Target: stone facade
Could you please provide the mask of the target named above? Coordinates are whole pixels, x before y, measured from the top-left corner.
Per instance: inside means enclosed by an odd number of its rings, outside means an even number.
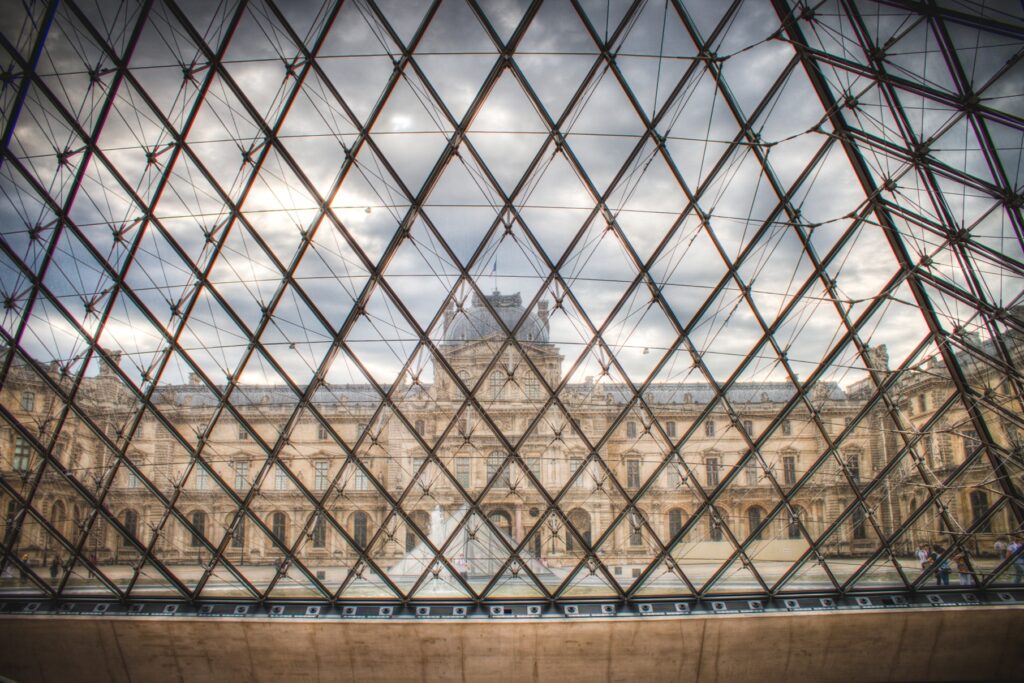
[[[708,383],[651,384],[636,402],[629,386],[600,379],[563,386],[563,353],[548,338],[546,305],[525,317],[520,296],[495,294],[462,310],[449,309],[429,382],[409,374],[387,390],[386,403],[371,385],[320,385],[304,405],[288,387],[250,384],[215,388],[226,394],[235,414],[220,407],[217,394],[202,382],[154,387],[145,405],[107,365],[78,380],[16,356],[0,395],[6,417],[1,434],[5,549],[33,566],[70,568],[72,553],[81,552],[97,567],[138,568],[147,549],[167,567],[192,566],[211,570],[208,581],[229,580],[210,562],[217,552],[244,575],[248,567],[284,567],[286,547],[317,578],[340,587],[353,567],[362,572],[357,546],[385,573],[425,541],[443,545],[430,528],[436,519],[486,537],[504,571],[518,573],[519,562],[504,562],[513,549],[553,571],[556,586],[581,562],[589,574],[588,549],[607,567],[607,578],[628,587],[668,545],[673,561],[697,587],[746,543],[735,564],[751,560],[770,587],[799,558],[817,559],[808,542],[828,536],[818,551],[841,582],[905,523],[910,527],[890,543],[904,565],[919,542],[952,544],[1001,500],[989,453],[964,466],[980,441],[939,357],[929,357],[901,374],[881,400],[870,377],[845,387],[822,381],[802,401],[789,382],[736,383],[719,402]],[[977,409],[1020,491],[1019,405],[996,367],[963,363],[971,390],[1002,393],[1004,412]],[[993,555],[993,541],[1018,527],[1009,505],[1002,505],[966,544],[980,560]],[[884,347],[865,353],[879,382],[891,381]],[[457,560],[468,555],[453,543],[444,549],[451,567],[473,577]],[[515,330],[520,349],[503,344],[506,334],[494,316]],[[100,499],[115,519],[95,516],[89,500]],[[853,506],[855,486],[864,490],[866,507]],[[1020,360],[1019,338],[1001,341]],[[34,445],[50,449],[53,459],[45,465]],[[465,401],[466,389],[474,390],[480,409]],[[405,590],[415,578],[390,577]],[[33,511],[26,515],[18,499],[28,496]],[[448,570],[427,560],[420,571]],[[713,508],[693,518],[707,496]],[[909,442],[911,457],[896,458]],[[494,577],[477,577],[480,589]],[[799,489],[785,504],[781,494]]]

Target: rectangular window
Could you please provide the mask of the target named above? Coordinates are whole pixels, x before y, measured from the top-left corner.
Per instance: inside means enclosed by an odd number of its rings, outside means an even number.
[[[126,469],[125,484],[126,489],[134,489],[139,487],[140,481],[136,473],[132,471]]]
[[[669,438],[676,438],[677,435],[676,430],[676,423],[673,421],[668,421],[666,424],[666,433]]]
[[[848,467],[851,479],[855,483],[860,483],[860,455],[855,454],[848,457]]]
[[[527,398],[534,399],[540,398],[541,393],[540,388],[540,383],[536,377],[526,377],[525,384]]]
[[[714,437],[716,432],[715,424],[713,420],[709,420],[705,422],[704,427],[705,437]]]
[[[21,396],[21,407],[23,411],[32,412],[35,410],[35,393],[31,391],[24,391]]]
[[[329,440],[329,436],[328,431],[325,426],[324,427],[321,423],[318,427],[318,440],[323,441]]]
[[[574,458],[569,459],[569,476],[572,477],[582,466],[583,462],[581,458]],[[583,486],[583,476],[582,476],[574,482],[574,486],[578,488]]]
[[[749,436],[753,436],[753,422],[750,420],[744,420],[743,425],[745,433]]]
[[[526,465],[534,476],[543,483],[543,478],[541,470],[541,459],[538,457],[529,457],[526,461]]]
[[[751,463],[745,466],[744,470],[747,486],[755,486],[758,482],[758,469],[756,464]]]
[[[238,440],[245,440],[249,439],[249,433],[245,430],[246,429],[239,424],[238,433]]]
[[[679,465],[672,461],[667,467],[667,486],[671,491],[681,487],[682,483],[682,479]]]
[[[783,456],[783,467],[784,483],[787,485],[792,485],[796,483],[796,456]]]
[[[288,486],[288,479],[284,468],[279,465],[275,467],[274,489],[280,491],[287,490]]]
[[[631,439],[636,438],[637,434],[637,427],[635,421],[628,421],[626,427],[626,436]]]
[[[630,525],[629,544],[632,546],[639,546],[643,545],[642,530],[642,525],[638,516],[635,513],[631,514]]]
[[[971,429],[963,433],[963,455],[965,459],[969,457],[979,445],[979,441],[977,433]]]
[[[637,489],[640,485],[640,462],[637,460],[627,461],[627,487],[630,489]]]
[[[459,484],[464,488],[468,489],[471,485],[471,461],[469,457],[458,457],[455,462],[456,470],[456,477]]]
[[[15,471],[20,472],[28,472],[30,464],[30,449],[27,443],[20,436],[15,438],[15,442],[12,466]]]
[[[367,476],[361,469],[357,469],[354,475],[353,480],[354,489],[357,491],[365,491],[369,490],[369,485]]]
[[[922,413],[927,411],[927,401],[926,394],[919,394],[918,397],[918,411]]]
[[[246,461],[241,461],[236,463],[235,464],[235,478],[234,487],[239,490],[244,489],[248,486],[249,463]]]
[[[197,465],[195,473],[194,484],[195,490],[202,491],[208,490],[210,477],[209,473],[203,465]]]
[[[328,485],[328,461],[320,460],[314,463],[314,488],[318,491],[322,491],[326,489]]]
[[[792,436],[792,425],[790,420],[784,420],[782,424],[782,432],[784,436]]]
[[[719,463],[718,458],[707,458],[705,462],[707,483],[709,487],[716,487],[719,483]]]

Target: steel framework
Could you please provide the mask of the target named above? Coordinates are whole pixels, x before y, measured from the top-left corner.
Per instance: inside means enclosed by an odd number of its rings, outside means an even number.
[[[339,0],[302,2],[67,1],[9,4],[2,29],[0,310],[4,525],[1,591],[23,600],[299,601],[344,604],[644,603],[677,599],[833,599],[876,591],[901,597],[918,592],[956,559],[976,592],[1014,582],[1024,551],[1013,539],[1024,523],[1024,316],[1020,307],[1024,281],[1024,23],[1019,4],[927,1],[533,2]],[[492,323],[486,359],[467,377],[445,330],[474,305]],[[584,457],[559,481],[532,465],[528,452],[538,440],[573,444]],[[539,512],[536,524],[511,533],[493,512],[513,477]],[[497,567],[475,582],[456,560],[463,535],[486,535],[497,549]],[[459,440],[480,458],[492,447],[502,455],[480,487],[471,485],[446,454]],[[651,510],[668,477],[686,489],[693,510],[667,531]],[[815,454],[795,475],[778,470],[779,442],[800,419]],[[720,477],[697,445],[719,416],[739,452]],[[440,539],[413,513],[432,500],[431,485],[459,503],[449,535]],[[630,482],[615,440],[638,423],[654,459]],[[315,485],[294,453],[311,423],[333,453]],[[707,390],[684,423],[668,422],[658,391],[683,384]],[[192,512],[199,478],[232,510],[217,533]],[[568,362],[553,376],[526,332],[550,309],[552,344]],[[220,466],[226,424],[259,455],[241,476]],[[295,495],[291,540],[264,511],[278,479]],[[425,553],[417,578],[405,582],[391,573],[401,532]],[[353,386],[371,398],[355,437],[332,414]],[[334,539],[344,574],[328,581],[307,552],[326,533]],[[904,560],[927,526],[949,544],[913,573]],[[136,446],[155,429],[182,459],[170,474]],[[754,516],[730,515],[752,469],[768,505]],[[350,520],[356,478],[382,513],[371,529]],[[397,461],[396,432],[419,457],[398,484],[374,460]],[[785,387],[753,430],[743,393]],[[550,528],[567,554],[556,581],[539,575]],[[503,318],[492,283],[524,290],[521,318]],[[768,562],[765,537],[781,526],[792,545],[782,567]],[[258,571],[233,543],[247,532],[265,541]],[[813,525],[804,511],[823,496],[825,478],[841,494]],[[850,444],[863,437],[879,454],[870,468],[849,459]],[[585,393],[614,404],[600,424],[579,406]],[[523,393],[525,420],[506,417],[505,384]],[[831,386],[857,402],[837,428]],[[122,514],[124,496],[145,496],[146,522]],[[88,467],[72,455],[70,434],[100,454]],[[182,419],[185,388],[200,397],[202,419]],[[45,416],[25,405],[26,376],[46,403]],[[693,559],[710,532],[726,554]],[[960,440],[965,454],[940,466],[932,457]],[[424,404],[440,417],[429,435],[416,421]],[[920,406],[908,386],[938,380]],[[69,525],[58,491],[82,510]],[[634,576],[620,575],[635,537]],[[834,550],[851,525],[857,530],[847,551]],[[591,513],[584,529],[571,513],[580,505]],[[953,499],[980,491],[968,512]],[[586,479],[590,503],[574,502]],[[599,502],[608,518],[592,530]],[[897,513],[890,498],[912,499]]]

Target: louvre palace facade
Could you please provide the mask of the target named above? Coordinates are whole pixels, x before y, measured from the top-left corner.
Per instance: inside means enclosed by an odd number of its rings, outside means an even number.
[[[966,551],[978,577],[1000,565],[996,543],[1017,529],[1009,508],[995,506],[1000,475],[1021,487],[1020,445],[1013,415],[984,414],[995,440],[1006,447],[997,474],[961,406],[949,404],[953,389],[938,357],[921,358],[888,390],[899,402],[881,400],[873,382],[888,383],[891,371],[884,347],[864,350],[872,371],[848,386],[823,381],[800,397],[791,382],[737,382],[718,391],[705,382],[649,383],[641,393],[604,375],[566,384],[564,349],[550,341],[547,301],[527,313],[519,294],[495,293],[446,308],[443,337],[423,374],[408,371],[393,385],[323,384],[303,395],[286,386],[240,382],[230,388],[229,409],[217,410],[225,386],[211,386],[194,374],[190,383],[157,387],[143,406],[105,362],[77,381],[18,354],[1,392],[4,410],[2,475],[5,547],[2,587],[16,591],[30,581],[44,581],[71,593],[102,590],[105,583],[157,594],[171,589],[155,562],[171,567],[190,589],[226,596],[245,594],[247,583],[278,597],[307,597],[327,591],[341,598],[385,597],[400,593],[424,598],[481,595],[524,598],[549,592],[598,596],[633,587],[642,594],[669,595],[708,590],[738,593],[784,585],[789,590],[825,589],[854,580],[862,587],[918,580],[922,570],[914,550],[923,543]],[[1008,391],[996,368],[967,364],[970,384],[995,394]],[[1019,337],[996,340],[1021,358]],[[102,500],[110,516],[95,511],[89,500]],[[41,477],[31,500],[21,497]]]

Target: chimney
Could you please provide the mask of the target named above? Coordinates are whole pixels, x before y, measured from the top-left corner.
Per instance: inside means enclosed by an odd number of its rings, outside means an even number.
[[[449,303],[445,310],[443,323],[444,325],[444,330],[447,332],[450,328],[450,326],[454,318],[455,314],[455,307],[454,302],[449,302]]]
[[[869,369],[881,373],[887,373],[889,370],[889,359],[886,345],[882,344],[877,346],[866,348],[865,361]]]
[[[191,372],[189,375],[189,385],[200,385],[201,381],[200,376],[195,372]]]

